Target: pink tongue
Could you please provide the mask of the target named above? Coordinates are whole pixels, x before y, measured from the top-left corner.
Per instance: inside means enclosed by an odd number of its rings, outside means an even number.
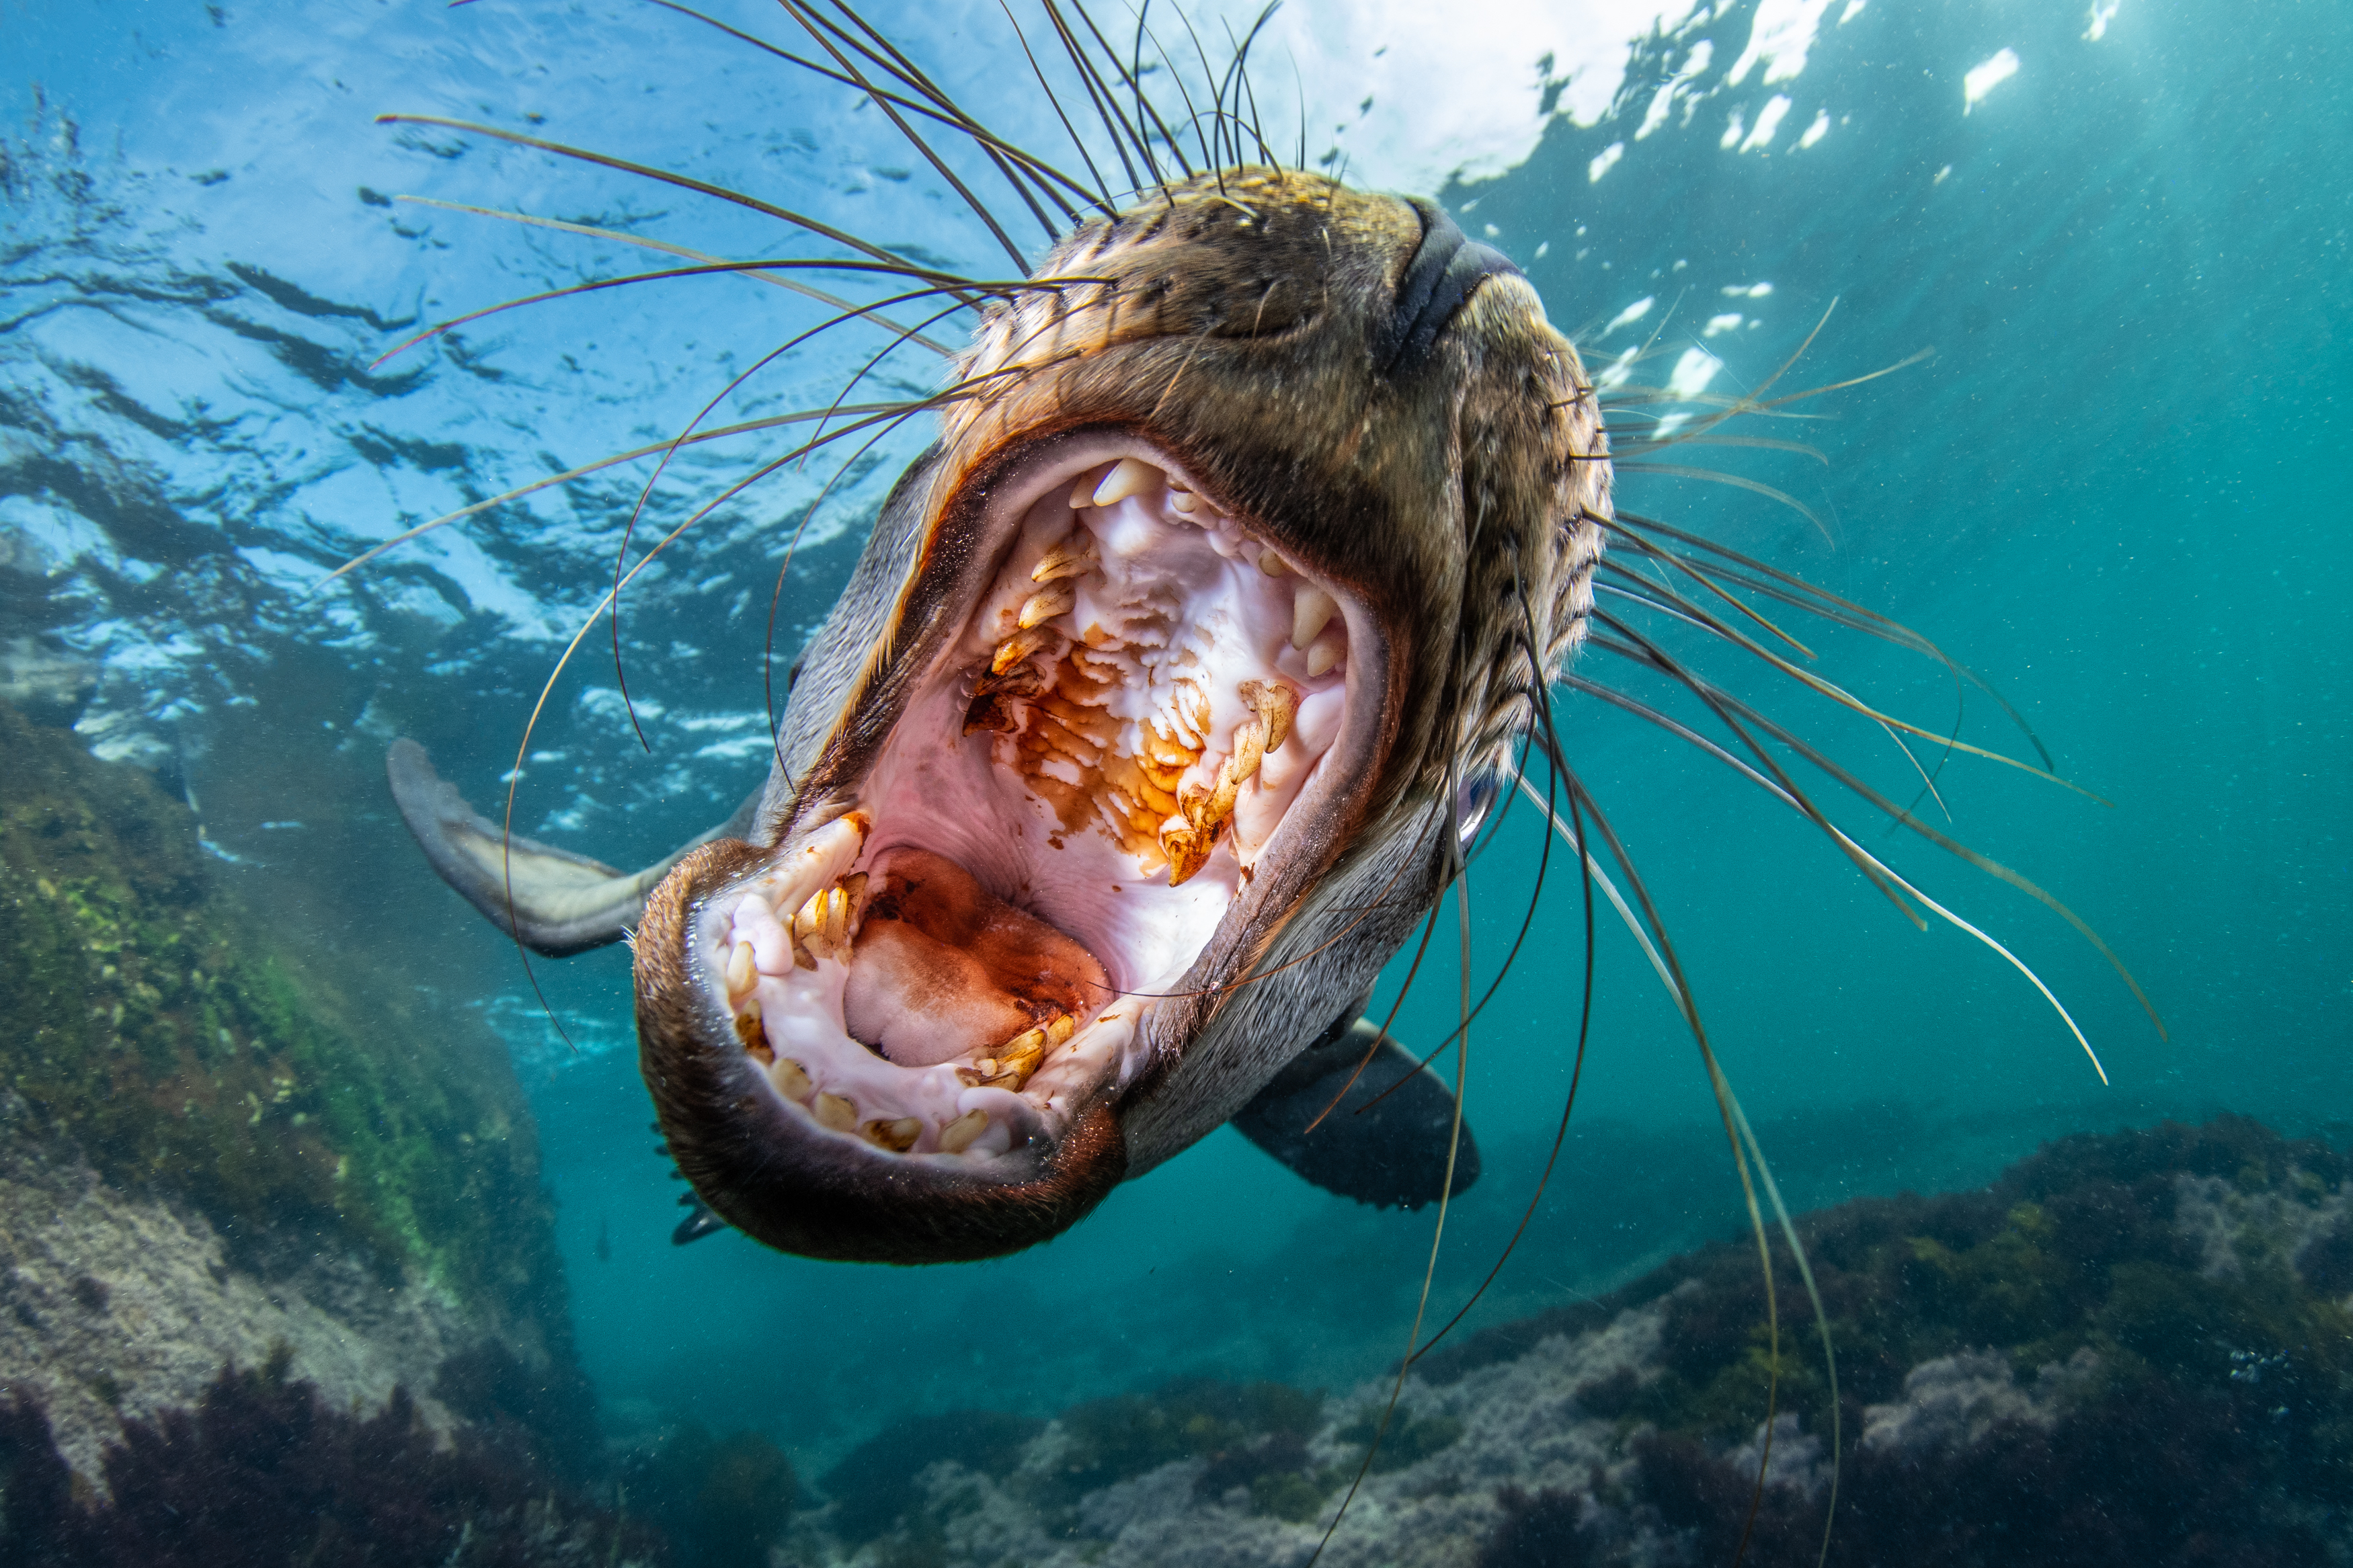
[[[1085,1018],[1111,995],[1104,970],[1084,948],[1050,925],[993,897],[956,863],[925,850],[893,850],[875,870],[882,889],[871,896],[857,939],[844,995],[845,1022],[851,1036],[903,1067],[928,1066],[989,1050],[1061,1014]]]

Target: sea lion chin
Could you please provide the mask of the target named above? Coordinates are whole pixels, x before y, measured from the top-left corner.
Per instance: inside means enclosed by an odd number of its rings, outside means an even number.
[[[1589,381],[1525,278],[1427,204],[1359,193],[1301,171],[1243,167],[1176,184],[1068,235],[1022,288],[987,309],[944,403],[941,440],[901,479],[835,611],[809,647],[778,737],[778,761],[750,830],[686,854],[648,898],[635,948],[641,1063],[672,1158],[712,1211],[767,1244],[812,1256],[912,1263],[988,1257],[1043,1241],[1084,1215],[1117,1181],[1159,1163],[1242,1110],[1299,1051],[1342,1026],[1447,877],[1465,788],[1521,727],[1581,635],[1610,501],[1608,452]]]

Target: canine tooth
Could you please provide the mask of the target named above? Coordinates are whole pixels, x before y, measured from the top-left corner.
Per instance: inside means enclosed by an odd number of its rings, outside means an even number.
[[[1336,602],[1331,595],[1317,588],[1303,584],[1296,595],[1291,644],[1293,648],[1304,650],[1316,639],[1337,611]]]
[[[1074,511],[1094,505],[1094,492],[1097,481],[1088,476],[1081,476],[1070,496],[1069,504]]]
[[[944,1124],[939,1132],[938,1146],[943,1152],[961,1153],[972,1144],[987,1127],[989,1119],[986,1110],[976,1108]]]
[[[731,999],[751,990],[756,979],[755,955],[753,944],[747,942],[739,942],[733,950],[725,973],[725,984]]]
[[[1066,582],[1057,582],[1031,595],[1022,605],[1018,613],[1018,625],[1022,630],[1027,631],[1066,613],[1075,605],[1075,586]]]
[[[1052,1044],[1058,1046],[1068,1041],[1076,1031],[1078,1022],[1072,1015],[1062,1014],[1050,1020],[1045,1027],[1047,1038]]]
[[[850,1131],[856,1128],[858,1120],[855,1103],[845,1097],[826,1092],[817,1094],[811,1105],[813,1115],[819,1124],[835,1131]]]
[[[1042,584],[1083,574],[1096,564],[1092,538],[1082,529],[1048,551],[1030,573],[1030,581]]]
[[[1092,505],[1105,508],[1125,499],[1160,488],[1166,477],[1158,469],[1133,457],[1120,459],[1092,493]]]
[[[1316,640],[1307,652],[1306,667],[1309,677],[1322,677],[1342,661],[1344,650],[1342,639],[1335,637],[1326,637]]]
[[[800,1063],[791,1058],[780,1058],[774,1064],[770,1071],[771,1081],[784,1098],[796,1102],[806,1102],[814,1086],[813,1081]]]
[[[1050,634],[1031,626],[1018,632],[997,648],[991,666],[991,675],[1001,675],[1036,652],[1050,640]]]
[[[1271,550],[1261,550],[1258,559],[1259,567],[1262,574],[1270,577],[1282,577],[1289,572],[1289,567],[1280,555]]]
[[[879,1146],[899,1152],[903,1152],[912,1148],[920,1137],[923,1124],[919,1119],[909,1117],[870,1120],[860,1129],[862,1135]]]

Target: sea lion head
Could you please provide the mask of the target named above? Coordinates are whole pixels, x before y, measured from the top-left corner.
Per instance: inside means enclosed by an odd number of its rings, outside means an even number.
[[[804,656],[757,827],[689,854],[652,894],[635,943],[641,1061],[672,1156],[712,1210],[769,1245],[812,1256],[912,1263],[991,1257],[1051,1237],[1123,1179],[1169,1157],[1221,1122],[1364,993],[1437,891],[1491,790],[1495,764],[1582,634],[1611,485],[1591,384],[1525,278],[1428,203],[1360,192],[1304,171],[1244,166],[1173,184],[1069,233],[1023,287],[990,301],[943,403],[940,441],[901,479],[839,603]]]

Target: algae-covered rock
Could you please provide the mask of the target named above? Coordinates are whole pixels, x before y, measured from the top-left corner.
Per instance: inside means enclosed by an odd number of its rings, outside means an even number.
[[[1029,1436],[1005,1417],[942,1416],[897,1424],[826,1480],[835,1501],[796,1538],[806,1561],[1079,1568],[1293,1568],[1312,1557],[1335,1568],[1551,1568],[1640,1564],[1799,1568],[1826,1561],[1887,1568],[2035,1568],[2342,1565],[2353,1546],[2353,1161],[2318,1141],[2289,1142],[2242,1118],[2058,1141],[1975,1192],[1857,1200],[1798,1220],[1839,1360],[1836,1421],[1813,1316],[1786,1249],[1777,1254],[1780,1333],[1778,1363],[1754,1243],[1735,1240],[1676,1259],[1613,1294],[1446,1343],[1415,1364],[1369,1464],[1390,1384],[1375,1380],[1328,1404],[1271,1385],[1185,1384],[1080,1405]],[[1346,1517],[1327,1542],[1323,1532],[1361,1470]]]
[[[527,1111],[493,1041],[458,1027],[415,992],[363,973],[322,974],[217,881],[192,813],[136,768],[94,761],[65,733],[0,706],[0,1373],[40,1397],[75,1468],[87,1475],[122,1415],[195,1402],[224,1364],[259,1365],[280,1342],[332,1400],[380,1404],[402,1383],[445,1425],[452,1410],[432,1395],[445,1363],[494,1344],[523,1368],[541,1430],[592,1429],[586,1391],[572,1363],[561,1283]]]

